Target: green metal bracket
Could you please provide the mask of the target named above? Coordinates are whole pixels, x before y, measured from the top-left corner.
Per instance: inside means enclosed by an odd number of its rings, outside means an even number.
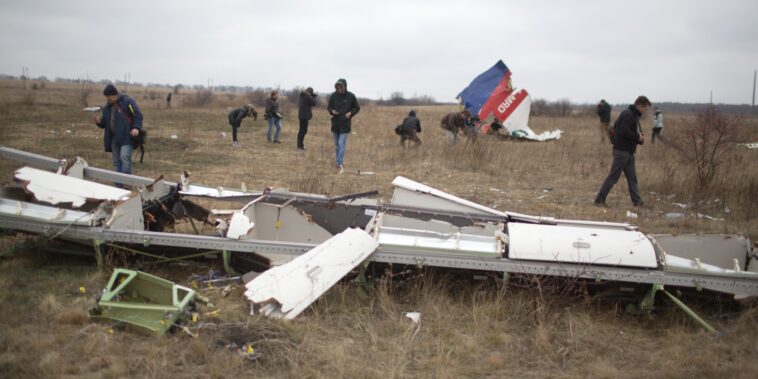
[[[372,288],[371,282],[368,281],[366,277],[366,273],[369,262],[365,261],[358,266],[359,274],[353,279],[352,283],[358,286],[356,288],[358,295],[363,299],[368,299],[368,294]]]
[[[162,335],[178,322],[181,317],[187,314],[189,305],[196,297],[195,291],[167,280],[142,272],[123,269],[115,269],[96,306],[89,311],[91,319],[99,319],[126,323],[142,331]]]
[[[102,248],[103,241],[97,240],[93,240],[93,246],[95,254],[98,270],[102,271],[104,264],[104,259],[103,255]]]
[[[627,312],[637,314],[644,312],[651,312],[654,308],[654,302],[656,293],[660,291],[667,295],[668,298],[689,317],[696,322],[707,331],[713,333],[717,333],[717,330],[710,325],[706,321],[679,299],[672,294],[665,290],[664,285],[660,284],[653,284],[648,292],[642,298],[638,306],[631,304],[627,307]]]
[[[222,253],[223,264],[225,272],[229,275],[234,276],[241,275],[235,271],[231,266],[230,264],[231,258],[231,251],[225,250],[223,250]]]

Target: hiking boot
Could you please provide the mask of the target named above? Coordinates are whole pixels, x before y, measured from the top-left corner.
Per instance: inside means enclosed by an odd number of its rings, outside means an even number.
[[[338,175],[340,175],[344,173],[344,165],[338,165],[337,167]]]
[[[594,202],[595,207],[596,206],[605,208],[609,208],[609,207],[604,201],[596,200]]]
[[[645,208],[649,208],[645,205],[644,201],[640,200],[639,202],[633,204],[634,207]]]

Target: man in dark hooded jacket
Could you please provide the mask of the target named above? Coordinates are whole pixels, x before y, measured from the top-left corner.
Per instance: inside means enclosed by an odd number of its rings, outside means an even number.
[[[597,105],[596,112],[600,120],[600,138],[601,142],[606,141],[607,138],[609,138],[608,133],[609,124],[611,119],[611,105],[602,98],[599,104]]]
[[[233,147],[238,145],[237,130],[240,126],[242,121],[245,117],[252,117],[255,121],[257,118],[257,113],[251,104],[248,104],[233,110],[228,114],[228,121],[232,128]]]
[[[336,153],[336,169],[339,174],[344,173],[344,158],[348,134],[351,132],[351,119],[361,110],[355,95],[347,90],[347,84],[345,79],[339,79],[335,84],[335,92],[330,96],[327,109],[331,116],[331,130],[333,134]]]
[[[103,92],[107,102],[102,109],[102,114],[94,116],[94,123],[104,130],[104,147],[106,152],[112,152],[113,162],[115,171],[122,173],[131,174],[132,162],[131,158],[133,150],[133,138],[137,138],[142,128],[143,116],[135,101],[126,95],[120,95],[116,87],[108,83]]]
[[[417,134],[421,132],[420,120],[416,116],[416,112],[413,110],[411,110],[406,118],[402,122],[402,133],[400,136],[400,142],[401,146],[405,147],[405,141],[408,140],[413,141],[415,145],[413,146],[418,146],[422,143]]]
[[[317,96],[314,92],[313,88],[309,87],[300,93],[298,108],[299,129],[297,139],[297,149],[305,150],[304,143],[304,138],[307,133],[309,121],[312,117],[312,107],[317,105],[316,98]]]
[[[640,125],[640,118],[647,110],[651,104],[648,98],[644,96],[639,96],[634,103],[621,113],[614,124],[613,149],[613,160],[611,169],[609,174],[603,183],[595,199],[595,204],[605,206],[606,197],[612,188],[618,181],[622,172],[626,177],[631,199],[634,206],[641,206],[643,202],[640,196],[638,187],[635,162],[635,154],[637,146],[644,143],[644,138]]]

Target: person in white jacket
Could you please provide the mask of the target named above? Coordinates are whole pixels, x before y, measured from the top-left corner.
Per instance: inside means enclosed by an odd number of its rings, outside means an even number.
[[[657,136],[662,142],[663,140],[660,134],[663,127],[663,117],[662,113],[656,105],[653,119],[652,134],[652,139],[651,143],[654,143]]]

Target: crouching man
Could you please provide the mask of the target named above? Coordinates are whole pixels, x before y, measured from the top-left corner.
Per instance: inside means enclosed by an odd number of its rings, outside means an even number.
[[[127,174],[132,174],[132,164],[133,138],[138,138],[143,122],[143,115],[134,100],[125,95],[120,95],[115,85],[110,84],[105,87],[103,93],[107,101],[102,110],[102,115],[95,115],[94,122],[98,127],[104,129],[104,147],[106,152],[112,152],[113,162],[115,171]]]
[[[411,110],[408,115],[403,121],[401,125],[401,129],[400,142],[401,146],[405,147],[405,141],[409,140],[414,142],[414,147],[420,146],[421,142],[417,134],[421,132],[420,120],[416,116],[415,110]]]

